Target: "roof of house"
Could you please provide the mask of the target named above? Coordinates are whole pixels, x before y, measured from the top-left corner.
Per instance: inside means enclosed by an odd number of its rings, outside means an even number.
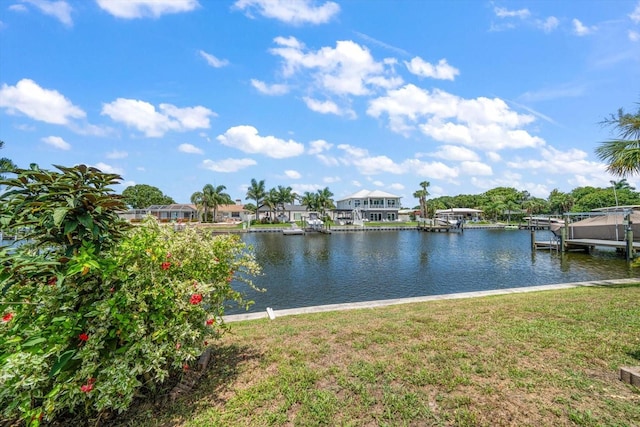
[[[370,190],[361,190],[357,192],[340,200],[340,201],[345,200],[353,199],[376,198],[401,198],[401,197],[393,194],[378,190],[368,191]]]
[[[225,204],[223,205],[218,205],[217,210],[219,212],[248,212],[248,210],[244,208],[244,205],[240,204]]]
[[[152,205],[146,208],[146,210],[157,211],[194,211],[196,210],[194,206],[189,204],[170,204],[168,205]]]

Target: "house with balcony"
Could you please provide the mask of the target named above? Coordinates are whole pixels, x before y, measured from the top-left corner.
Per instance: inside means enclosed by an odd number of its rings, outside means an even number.
[[[400,201],[401,197],[393,194],[378,190],[371,191],[367,190],[362,190],[336,202],[336,209],[333,210],[334,214],[334,219],[339,223],[351,224],[352,223],[356,224],[362,221],[396,221],[399,219]]]

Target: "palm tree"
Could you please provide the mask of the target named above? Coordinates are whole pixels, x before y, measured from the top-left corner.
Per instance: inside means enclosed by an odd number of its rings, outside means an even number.
[[[195,204],[198,210],[202,209],[204,218],[202,222],[207,222],[209,215],[209,210],[213,208],[213,213],[212,222],[215,222],[217,211],[217,207],[221,204],[229,204],[233,203],[231,197],[223,191],[227,188],[223,184],[215,187],[211,184],[206,184],[201,191],[193,193],[191,196],[191,202]]]
[[[248,189],[247,188],[246,198],[250,200],[255,200],[256,212],[256,218],[257,220],[258,211],[263,205],[263,201],[266,195],[265,186],[265,180],[256,181],[256,179],[251,179],[251,183]]]
[[[422,218],[426,218],[427,214],[427,206],[426,197],[430,194],[427,189],[430,185],[430,182],[424,181],[419,184],[422,190],[418,190],[412,194],[414,197],[418,198],[420,205],[421,214]]]
[[[330,191],[328,187],[324,187],[326,188],[317,191],[317,198],[318,208],[320,212],[322,217],[324,218],[326,214],[326,210],[335,208],[334,202],[332,198],[334,194]]]
[[[629,190],[634,191],[635,187],[631,186],[628,182],[626,178],[624,178],[619,181],[612,180],[610,182],[614,187],[615,190]]]
[[[596,153],[600,159],[608,163],[607,170],[613,174],[619,176],[624,176],[630,174],[635,174],[640,172],[640,107],[635,114],[627,113],[621,108],[617,113],[612,115],[601,122],[602,125],[613,127],[618,137],[608,141],[602,142],[600,146],[596,148]]]
[[[414,197],[419,200],[420,208],[420,214],[423,219],[426,218],[426,209],[424,201],[425,199],[425,195],[423,190],[418,190],[413,193],[413,197]]]
[[[306,211],[317,211],[321,208],[319,206],[318,193],[313,193],[306,191],[303,195],[300,200],[301,205],[306,206]]]
[[[196,206],[198,218],[202,218],[203,221],[206,222],[206,207],[203,192],[197,191],[192,194],[190,198],[191,203],[192,203]],[[201,216],[204,210],[204,215],[205,216],[201,217]]]
[[[223,191],[227,189],[224,185],[220,185],[216,187],[208,184],[202,189],[208,199],[208,205],[213,208],[213,222],[215,222],[217,218],[217,209],[219,205],[232,204],[233,202],[230,195]]]
[[[297,200],[298,196],[293,192],[291,187],[286,187],[279,185],[275,191],[276,197],[276,211],[278,208],[282,208],[283,213],[285,209],[285,204],[292,204]]]
[[[276,217],[279,197],[276,189],[272,188],[266,193],[264,197],[262,206],[265,206],[269,208],[269,212],[273,214],[272,219]]]

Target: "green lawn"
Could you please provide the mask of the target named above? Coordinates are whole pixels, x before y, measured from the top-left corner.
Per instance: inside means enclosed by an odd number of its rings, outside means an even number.
[[[231,330],[217,346],[206,374],[191,394],[172,404],[155,405],[144,403],[115,420],[115,425],[168,426],[320,426],[640,426],[640,390],[618,381],[620,366],[640,366],[640,285],[585,288],[433,302],[368,309],[286,317],[230,324]]]

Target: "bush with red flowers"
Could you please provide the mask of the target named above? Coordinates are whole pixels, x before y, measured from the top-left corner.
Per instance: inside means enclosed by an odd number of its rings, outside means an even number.
[[[227,280],[232,274],[235,286],[241,282],[253,287],[250,278],[261,271],[253,256],[236,235],[215,236],[189,227],[179,232],[150,218],[130,228],[118,218],[117,211],[124,207],[119,196],[111,194],[110,185],[118,182],[119,177],[81,165],[73,168],[56,167],[62,172],[50,172],[36,168],[17,171],[17,178],[0,181],[7,189],[0,197],[0,226],[28,229],[27,243],[17,248],[0,248],[0,379],[0,421],[22,420],[32,426],[74,413],[88,420],[102,413],[127,410],[135,396],[157,393],[170,374],[180,372],[203,352],[205,344],[216,340],[226,329],[221,317],[227,303],[250,304]]]

